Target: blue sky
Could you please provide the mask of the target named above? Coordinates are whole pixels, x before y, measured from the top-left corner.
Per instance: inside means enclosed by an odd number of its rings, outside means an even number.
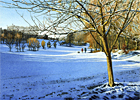
[[[4,8],[0,7],[0,27],[3,27],[1,28],[6,29],[8,24],[8,26],[9,26],[13,24],[15,25],[22,26],[29,26],[29,24],[26,24],[28,23],[24,21],[23,18],[22,19],[18,13],[17,15],[17,11],[16,13],[15,9],[11,8],[12,9],[8,8]],[[30,18],[30,14],[27,10],[17,9],[19,13],[24,15],[25,19],[27,19],[31,24],[32,22]]]
[[[15,10],[15,8],[5,8],[1,7],[2,6],[6,6],[2,3],[0,3],[0,25],[0,29],[2,26],[2,29],[7,29],[7,26],[11,26],[13,24],[17,26],[28,26],[30,25],[26,22],[24,20]],[[30,14],[27,10],[23,9],[17,9],[20,14],[23,15],[24,15],[24,17],[31,25],[35,25],[32,21]],[[36,17],[42,22],[44,19],[44,17],[48,17],[49,19],[49,17],[50,16],[43,15],[45,16]],[[3,0],[1,1],[12,2],[12,0],[11,0]],[[54,12],[50,12],[52,13],[56,14]],[[36,22],[38,25],[37,19]],[[37,15],[39,14],[35,14],[33,15]],[[54,18],[52,17],[50,17],[52,19]],[[46,27],[48,24],[47,22]],[[75,24],[72,25],[75,26]],[[34,19],[35,21],[35,18]],[[75,27],[74,28],[75,30]]]

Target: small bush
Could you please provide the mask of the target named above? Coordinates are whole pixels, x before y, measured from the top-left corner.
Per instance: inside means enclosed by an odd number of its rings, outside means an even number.
[[[92,53],[100,52],[100,50],[95,50],[97,51],[92,51]]]
[[[44,50],[45,46],[45,42],[44,39],[41,43],[41,44]]]
[[[114,53],[118,52],[118,49],[114,49],[113,48],[112,53]]]
[[[127,54],[129,53],[129,50],[128,50],[123,53]]]
[[[131,51],[135,51],[135,47],[134,49],[129,50]]]
[[[33,51],[36,51],[36,47],[38,51],[40,46],[40,45],[38,40],[35,38],[29,38],[27,41],[29,49],[30,50],[31,49],[32,50],[33,48]]]
[[[129,50],[127,50],[127,46],[125,45],[124,44],[122,48],[123,52],[123,53],[128,54],[129,52]]]
[[[29,38],[28,40],[27,38],[27,44],[28,42],[30,46],[31,43],[34,43],[32,42],[38,40],[35,38]]]

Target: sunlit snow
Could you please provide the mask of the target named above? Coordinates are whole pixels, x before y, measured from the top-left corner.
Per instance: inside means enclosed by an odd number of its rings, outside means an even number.
[[[54,100],[67,98],[80,99],[101,99],[99,100],[113,99],[117,100],[128,99],[136,100],[140,99],[139,93],[140,89],[140,54],[135,54],[134,52],[140,53],[140,51],[134,51],[127,54],[112,53],[112,58],[114,75],[115,85],[114,87],[108,87],[108,79],[107,68],[106,57],[103,52],[91,53],[89,48],[87,52],[81,52],[81,48],[88,48],[88,46],[77,46],[69,47],[57,45],[56,50],[52,45],[52,48],[48,48],[44,49],[41,47],[39,51],[29,51],[27,45],[24,52],[17,52],[13,45],[12,52],[9,52],[9,48],[4,44],[0,44],[1,66],[1,79],[0,86],[1,84],[0,100],[16,100],[20,99],[22,100],[31,99],[36,100],[40,99],[45,100]],[[39,39],[40,43],[43,40]],[[46,44],[48,40],[45,40]],[[80,51],[80,53],[77,52]]]

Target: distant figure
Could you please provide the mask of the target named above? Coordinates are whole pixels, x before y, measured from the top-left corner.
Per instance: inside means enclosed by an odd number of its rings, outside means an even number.
[[[50,48],[51,48],[51,45],[50,40],[47,44],[47,47]]]
[[[55,41],[54,44],[53,44],[56,49],[56,45],[57,45]]]
[[[81,50],[82,54],[83,52],[83,47]]]
[[[91,52],[89,53],[92,53],[92,49],[91,47]]]
[[[87,49],[85,48],[84,49],[86,54]]]

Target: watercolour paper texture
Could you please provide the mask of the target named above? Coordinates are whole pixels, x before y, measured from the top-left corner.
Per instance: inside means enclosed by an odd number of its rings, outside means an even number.
[[[79,100],[140,100],[140,0],[0,0],[0,100]]]

